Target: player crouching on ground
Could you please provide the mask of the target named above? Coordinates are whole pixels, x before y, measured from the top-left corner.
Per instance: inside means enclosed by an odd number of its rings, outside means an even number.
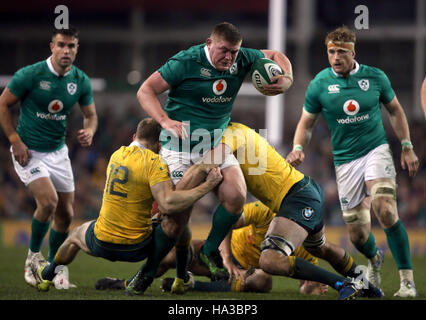
[[[112,155],[109,162],[101,210],[98,219],[87,222],[76,228],[58,250],[52,263],[43,265],[37,268],[37,264],[32,264],[31,268],[37,280],[37,288],[41,291],[48,291],[51,285],[59,266],[71,264],[80,249],[91,255],[114,261],[138,262],[147,258],[147,261],[131,280],[126,290],[128,295],[142,294],[151,284],[161,261],[174,246],[179,230],[179,213],[191,205],[214,188],[223,179],[218,168],[210,170],[205,181],[196,187],[189,190],[174,190],[167,166],[157,154],[160,148],[158,141],[158,136],[161,129],[160,125],[151,118],[146,118],[139,123],[133,142],[128,146],[123,146]],[[162,212],[166,213],[161,223],[153,228],[151,221],[151,208],[154,200],[156,200]],[[207,174],[205,167],[197,165],[188,170],[188,174],[200,173]]]

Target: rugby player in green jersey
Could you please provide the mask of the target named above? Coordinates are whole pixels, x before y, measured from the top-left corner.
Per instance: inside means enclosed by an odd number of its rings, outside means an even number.
[[[287,156],[287,160],[297,167],[305,158],[303,149],[309,142],[315,121],[321,112],[331,132],[331,139],[339,198],[343,215],[352,243],[368,260],[367,274],[370,282],[378,287],[380,283],[380,271],[383,260],[383,252],[377,248],[375,238],[371,232],[370,207],[376,216],[386,235],[388,244],[399,271],[400,279],[400,288],[394,295],[402,297],[416,297],[417,293],[414,283],[409,241],[406,230],[398,216],[396,201],[396,172],[382,121],[380,103],[384,105],[395,133],[402,145],[401,162],[402,169],[408,169],[409,176],[414,177],[420,164],[411,144],[409,129],[405,113],[397,98],[385,73],[377,68],[359,64],[354,60],[356,35],[346,27],[341,27],[328,34],[325,39],[330,67],[323,70],[312,80],[307,90],[303,111],[295,132],[293,151]]]
[[[227,127],[235,99],[244,79],[257,59],[265,57],[275,61],[282,69],[284,73],[275,77],[276,83],[266,86],[267,94],[274,95],[284,93],[292,84],[292,66],[286,56],[280,52],[272,50],[260,50],[241,47],[242,37],[239,31],[234,25],[224,22],[215,26],[205,43],[191,47],[178,53],[170,59],[144,82],[138,91],[137,96],[142,108],[163,127],[161,139],[162,145],[161,155],[168,165],[172,179],[175,185],[189,167],[201,159],[208,151],[219,143],[224,129]],[[226,154],[222,168],[223,180],[217,189],[217,194],[220,204],[213,216],[212,228],[207,240],[201,251],[200,258],[208,266],[214,278],[227,278],[226,271],[223,267],[218,249],[219,245],[241,214],[246,198],[246,185],[237,160],[232,154]],[[188,245],[191,241],[186,241],[181,258],[180,250],[177,250],[178,260],[185,264]],[[169,90],[167,101],[163,109],[157,96]],[[177,263],[177,278],[187,278],[185,269],[182,273]]]
[[[74,179],[66,143],[66,123],[72,107],[78,102],[83,114],[83,128],[78,131],[77,138],[82,147],[90,147],[97,127],[97,116],[89,77],[82,71],[73,65],[78,51],[78,30],[72,27],[68,29],[54,30],[50,43],[51,57],[18,70],[0,97],[0,123],[11,144],[11,156],[16,171],[19,177],[32,194],[36,203],[36,209],[33,216],[31,228],[30,246],[25,264],[25,281],[33,287],[37,283],[29,267],[32,259],[37,265],[45,261],[40,251],[43,240],[50,227],[48,261],[52,261],[59,247],[67,237],[73,214],[74,188]],[[15,105],[20,101],[20,113],[19,120],[16,130],[13,124],[9,108]],[[59,283],[62,279],[62,287],[66,287],[68,282],[67,273],[63,272],[54,279]]]

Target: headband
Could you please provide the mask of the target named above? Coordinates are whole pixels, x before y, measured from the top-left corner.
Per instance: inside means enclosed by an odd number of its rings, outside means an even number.
[[[337,47],[348,51],[352,51],[354,52],[355,43],[353,42],[335,41],[330,40],[327,44],[327,49],[334,47]]]

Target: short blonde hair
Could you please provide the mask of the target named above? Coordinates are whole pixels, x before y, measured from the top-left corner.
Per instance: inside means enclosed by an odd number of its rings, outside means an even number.
[[[342,26],[327,34],[325,38],[325,45],[327,46],[330,41],[335,42],[350,42],[354,44],[355,44],[356,40],[356,34],[346,26]]]
[[[158,141],[159,141],[159,137],[161,130],[162,129],[160,124],[153,119],[151,118],[145,118],[138,123],[136,134],[136,138],[141,140],[145,140],[149,142],[150,143],[154,143]]]

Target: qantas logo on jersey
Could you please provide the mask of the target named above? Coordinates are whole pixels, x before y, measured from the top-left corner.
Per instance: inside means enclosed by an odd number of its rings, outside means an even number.
[[[346,101],[343,106],[343,110],[348,116],[347,118],[337,119],[338,124],[347,124],[354,123],[369,119],[369,114],[367,114],[360,116],[356,116],[358,113],[360,109],[359,103],[356,100],[352,99]]]

